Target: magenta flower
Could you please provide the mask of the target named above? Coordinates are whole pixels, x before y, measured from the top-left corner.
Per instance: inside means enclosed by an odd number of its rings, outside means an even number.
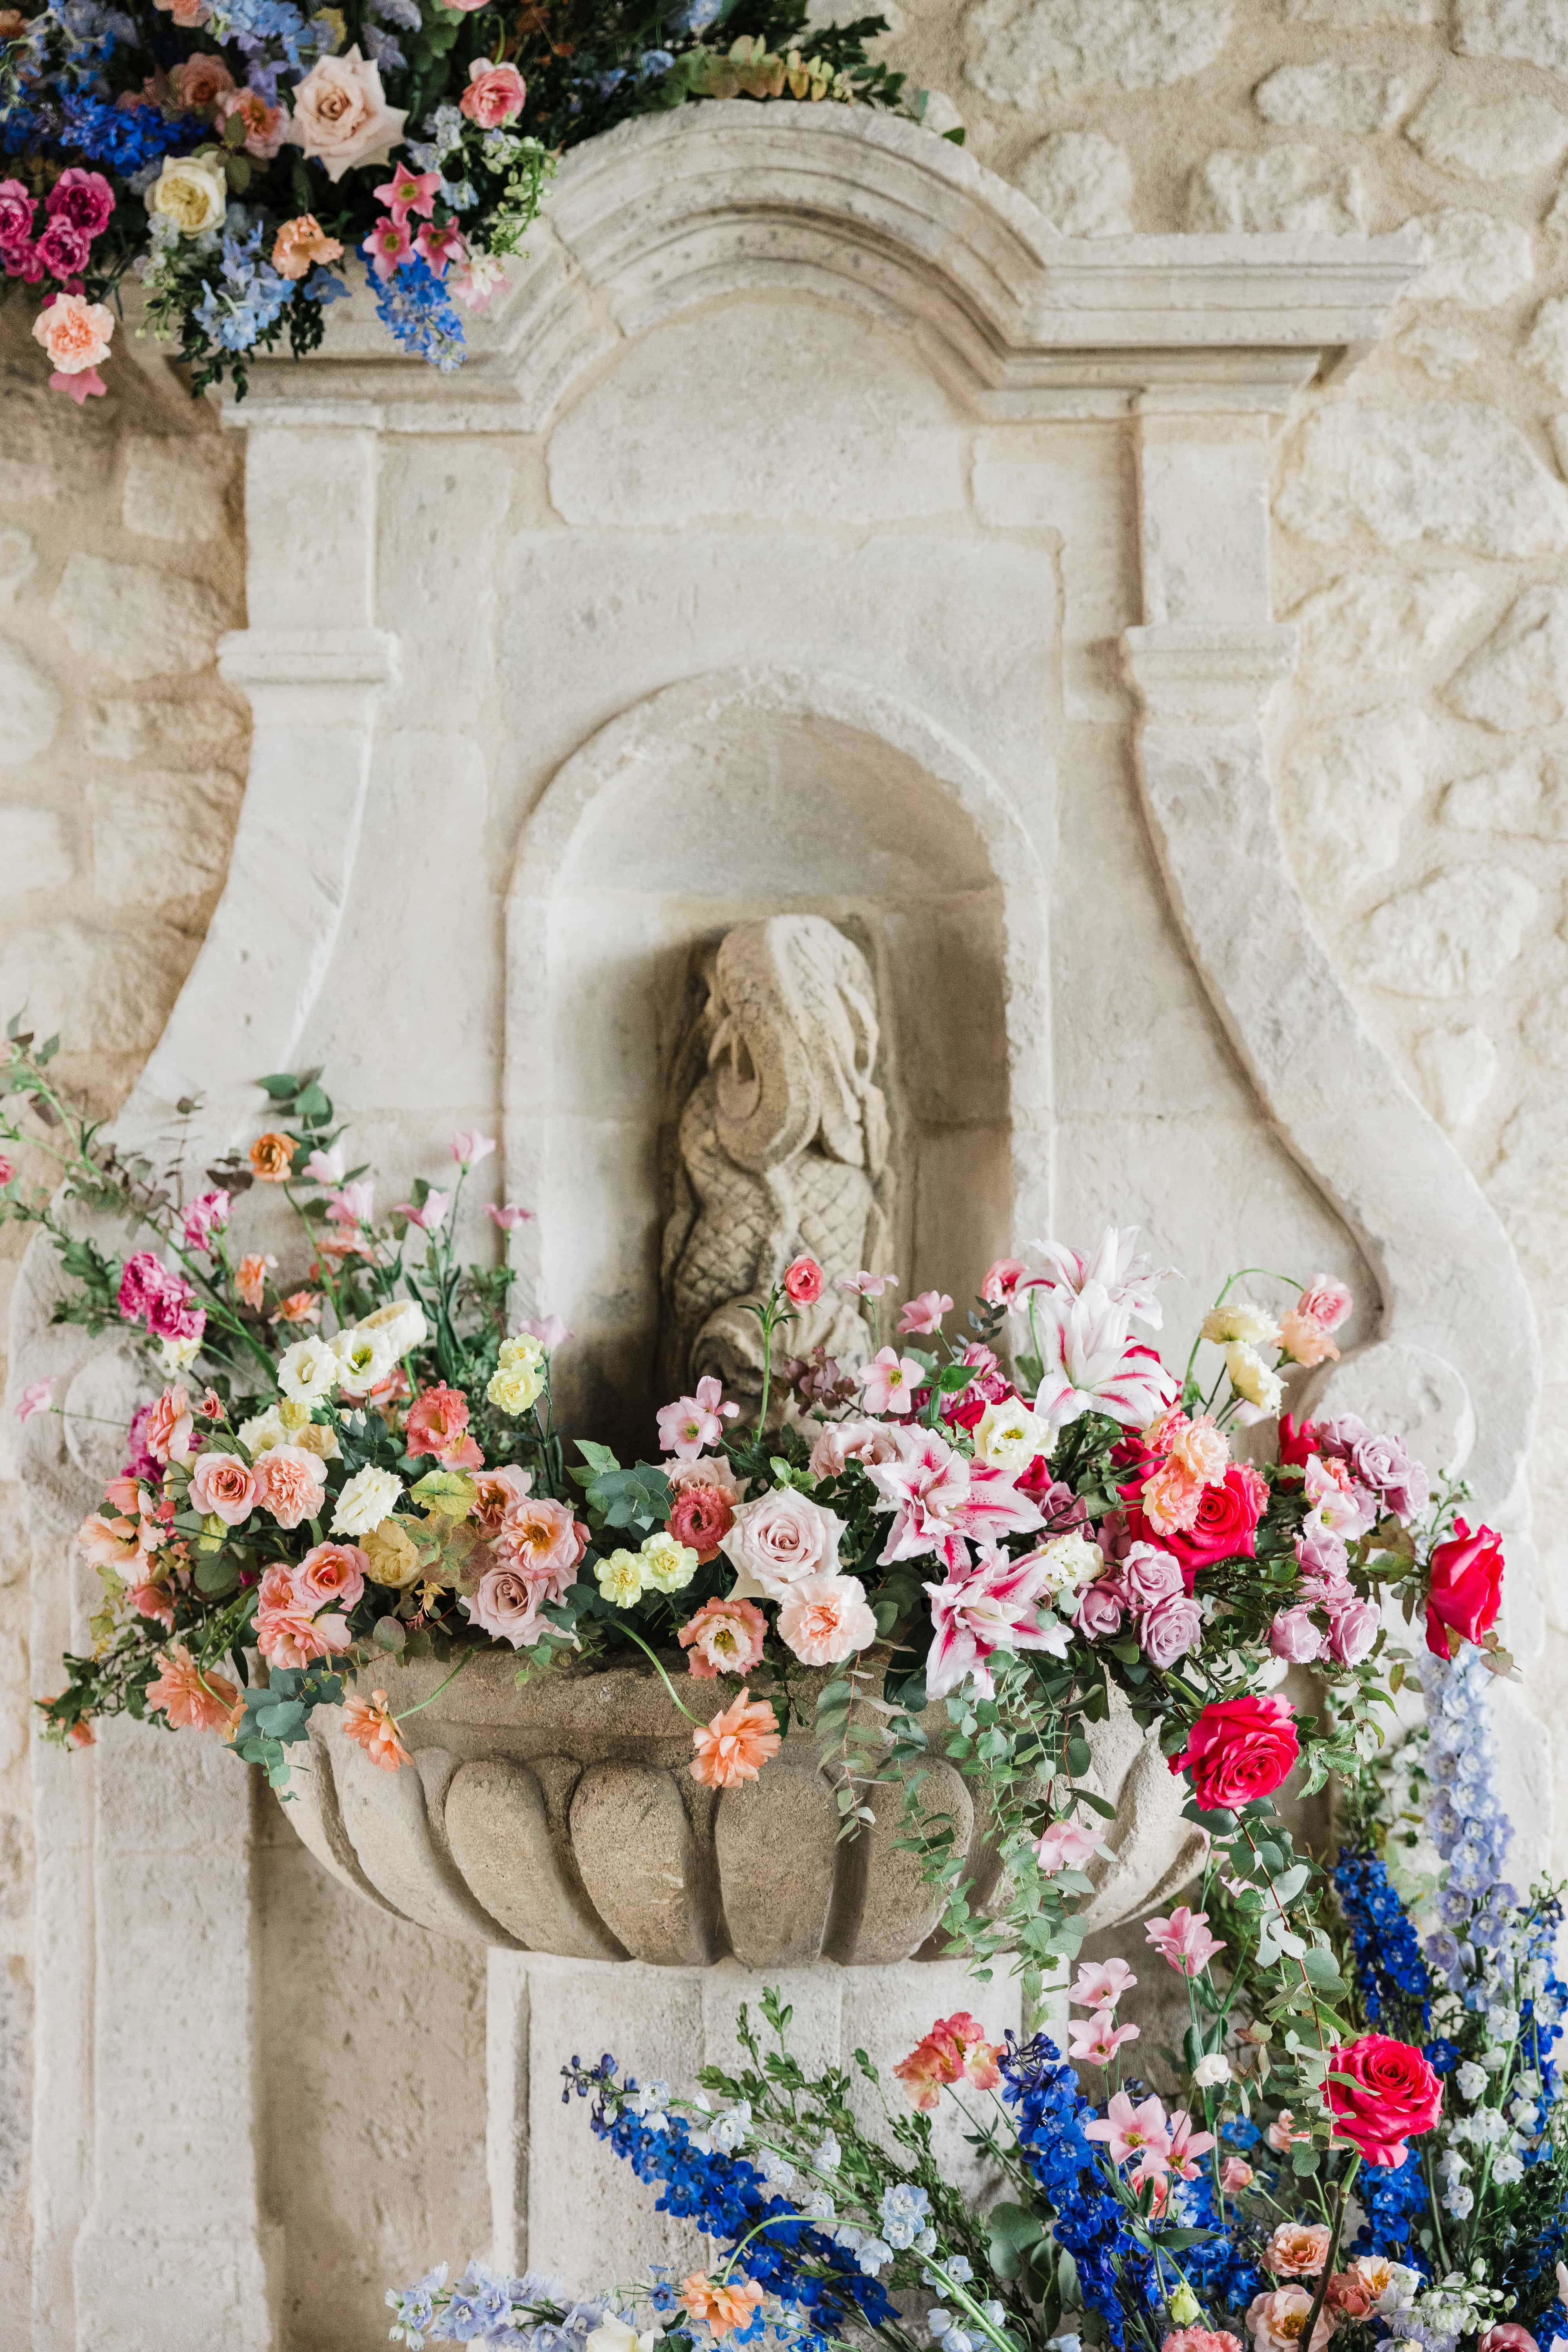
[[[90,257],[91,240],[86,233],[67,216],[59,215],[48,220],[36,243],[35,251],[39,261],[50,275],[62,281],[79,278],[86,268]]]
[[[1226,1948],[1208,1931],[1207,1914],[1194,1914],[1187,1906],[1177,1906],[1167,1919],[1152,1918],[1145,1924],[1147,1940],[1177,1972],[1192,1979],[1204,1971],[1215,1957]]]
[[[202,1194],[185,1209],[183,1223],[183,1237],[188,1249],[205,1254],[210,1252],[213,1235],[226,1228],[230,1214],[231,1200],[227,1191],[220,1189]]]
[[[54,1379],[47,1379],[26,1385],[15,1409],[16,1420],[25,1422],[49,1410],[53,1404]]]
[[[994,1686],[987,1662],[995,1652],[1035,1649],[1063,1657],[1071,1641],[1067,1628],[1057,1623],[1044,1628],[1038,1622],[1039,1607],[1049,1598],[1045,1587],[1049,1568],[1037,1562],[1016,1562],[994,1547],[986,1547],[977,1566],[966,1573],[950,1577],[944,1584],[923,1586],[931,1605],[934,1637],[925,1670],[928,1696],[934,1700],[968,1680],[984,1697],[994,1696]]]
[[[935,1432],[924,1433],[909,1458],[869,1465],[867,1471],[881,1499],[879,1507],[895,1514],[879,1564],[934,1553],[952,1573],[963,1572],[971,1565],[969,1539],[984,1540],[1010,1533],[1031,1533],[1043,1524],[1037,1507],[1001,1470],[963,1457]]]
[[[903,1335],[935,1335],[940,1331],[943,1317],[953,1309],[953,1298],[934,1289],[921,1294],[905,1303],[900,1313],[897,1330]]]
[[[360,249],[368,257],[377,277],[384,282],[400,267],[412,250],[413,237],[405,220],[400,221],[384,215],[377,221],[363,241]]]
[[[62,173],[46,198],[46,212],[52,218],[64,218],[91,240],[105,228],[115,208],[115,198],[110,182],[99,173],[73,166]],[[0,236],[5,233],[0,225]]]

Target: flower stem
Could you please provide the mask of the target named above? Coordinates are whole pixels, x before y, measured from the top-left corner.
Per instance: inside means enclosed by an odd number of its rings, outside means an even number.
[[[1352,2154],[1345,2172],[1334,2188],[1330,2238],[1316,2291],[1299,2339],[1302,2352],[1310,2352],[1313,2332],[1322,2309],[1339,2252],[1347,2193],[1354,2179],[1362,2160],[1360,2151]]]
[[[426,1699],[395,1716],[392,1719],[396,1723],[401,1723],[429,1706],[447,1690],[479,1653],[478,1648],[474,1647],[468,1650],[452,1671]]]

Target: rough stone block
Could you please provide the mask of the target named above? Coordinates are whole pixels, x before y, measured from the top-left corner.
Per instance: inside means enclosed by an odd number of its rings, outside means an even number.
[[[1456,0],[1455,47],[1466,55],[1521,59],[1568,76],[1568,22],[1558,0]]]
[[[1290,766],[1292,826],[1300,844],[1313,863],[1326,853],[1335,865],[1342,859],[1352,877],[1390,869],[1398,858],[1402,824],[1423,793],[1436,752],[1435,730],[1417,713],[1399,709],[1347,722],[1308,740],[1295,755]]]
[[[0,931],[0,1003],[26,1003],[43,1028],[70,1029],[77,1049],[122,1054],[149,1048],[155,1043],[198,942],[182,931],[145,922],[124,928],[66,919]]]
[[[121,516],[128,530],[174,543],[197,542],[217,536],[226,526],[226,491],[233,478],[236,452],[231,436],[218,435],[159,437],[137,435],[128,443]]]
[[[38,560],[31,532],[15,525],[0,529],[0,603],[10,603],[37,571]]]
[[[1409,676],[1439,658],[1455,632],[1476,614],[1485,599],[1485,588],[1470,572],[1457,569],[1414,576],[1363,572],[1344,573],[1304,599],[1289,615],[1300,630],[1300,665],[1304,671],[1320,670],[1342,681],[1358,672],[1373,679]]]
[[[100,890],[118,905],[153,904],[207,896],[220,887],[226,872],[240,797],[238,781],[220,771],[184,773],[142,770],[132,777],[91,782],[86,794],[92,829],[94,866]]]
[[[246,715],[236,704],[218,693],[202,690],[186,699],[113,699],[89,704],[83,720],[87,748],[94,757],[120,761],[207,761],[239,749],[247,733]]]
[[[1400,355],[1412,361],[1433,381],[1447,385],[1459,378],[1482,357],[1481,346],[1474,336],[1443,320],[1423,318],[1398,336],[1395,346]]]
[[[748,1967],[771,1968],[808,1963],[818,1958],[828,1925],[834,1890],[837,1815],[833,1798],[819,1770],[779,1762],[751,1784],[739,1784],[721,1793],[715,1822],[715,1846],[724,1916],[734,1957]]]
[[[1401,995],[1443,998],[1485,992],[1520,954],[1527,929],[1539,910],[1537,889],[1510,866],[1484,863],[1447,870],[1383,903],[1358,925],[1355,961],[1366,981]]]
[[[1520,1031],[1527,1049],[1541,1061],[1552,1068],[1568,1069],[1568,982],[1541,992],[1531,1002],[1521,1017]],[[1568,1381],[1567,1360],[1558,1378]],[[1568,1339],[1568,1316],[1564,1319],[1565,1339]]]
[[[1050,132],[1029,150],[1010,175],[1064,236],[1100,237],[1131,233],[1134,226],[1132,213],[1133,184],[1131,162],[1125,148],[1097,131],[1061,131]]]
[[[1461,1131],[1474,1121],[1495,1081],[1500,1060],[1496,1046],[1487,1030],[1473,1024],[1462,1028],[1436,1028],[1416,1038],[1414,1053],[1424,1092],[1436,1118],[1450,1132]]]
[[[106,479],[114,446],[114,430],[108,422],[45,388],[29,363],[28,375],[0,374],[0,506],[8,508],[100,491]]]
[[[1265,120],[1279,125],[1372,134],[1392,129],[1410,103],[1410,89],[1403,78],[1369,67],[1328,63],[1279,67],[1258,86],[1253,102]]]
[[[1556,724],[1568,715],[1568,590],[1537,585],[1517,598],[1493,633],[1463,665],[1447,688],[1447,698],[1461,714],[1503,732]]]
[[[50,609],[75,654],[130,681],[202,669],[213,660],[216,639],[227,618],[223,602],[208,586],[147,565],[119,563],[79,551],[70,554]]]
[[[1541,172],[1557,164],[1568,150],[1568,117],[1542,97],[1521,94],[1489,98],[1468,84],[1442,81],[1407,127],[1405,134],[1426,161],[1455,174],[1485,182]]]
[[[1542,304],[1521,355],[1524,364],[1540,373],[1559,394],[1568,395],[1568,297],[1556,297]]]
[[[1150,89],[1173,84],[1204,70],[1219,56],[1230,33],[1234,0],[980,0],[969,14],[967,79],[996,103],[1031,109],[1050,95],[1109,84],[1126,89]]]
[[[1421,232],[1427,257],[1426,267],[1407,290],[1407,299],[1422,301],[1452,301],[1473,310],[1489,309],[1511,299],[1531,282],[1534,273],[1533,243],[1528,228],[1495,215],[1463,207],[1450,207],[1415,216],[1405,226]]]
[[[22,806],[0,806],[0,898],[11,898],[33,892],[59,891],[68,885],[75,872],[75,861],[63,818],[54,810]]]
[[[585,1769],[571,1801],[571,1832],[574,1853],[588,1895],[610,1930],[635,1958],[659,1965],[700,1964],[710,1957],[710,1927],[692,1865],[694,1841],[679,1790],[670,1775],[633,1766],[606,1763]]]
[[[1493,557],[1554,554],[1568,547],[1568,488],[1549,472],[1521,433],[1500,411],[1483,403],[1432,403],[1411,412],[1389,412],[1347,402],[1328,407],[1309,418],[1295,446],[1294,465],[1276,502],[1277,519],[1303,537],[1327,542],[1342,541],[1358,522],[1385,547],[1407,545],[1425,539]]]
[[[61,713],[61,699],[54,682],[21,646],[0,638],[0,766],[17,766],[42,754],[54,741]]]
[[[1298,233],[1325,235],[1359,235],[1366,226],[1366,196],[1359,172],[1310,145],[1280,144],[1261,151],[1217,150],[1194,170],[1188,189],[1185,226],[1194,232]]]
[[[1417,27],[1436,23],[1444,0],[1284,0],[1284,15],[1287,23],[1323,24],[1343,29],[1380,26]]]
[[[1519,760],[1498,772],[1479,775],[1453,783],[1444,796],[1440,813],[1444,821],[1468,832],[1494,832],[1547,841],[1568,840],[1568,777],[1560,767],[1546,772],[1541,763]]]

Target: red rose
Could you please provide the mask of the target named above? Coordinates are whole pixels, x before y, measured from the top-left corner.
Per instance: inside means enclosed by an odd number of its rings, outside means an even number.
[[[1191,1776],[1194,1797],[1205,1811],[1238,1807],[1279,1787],[1299,1760],[1300,1749],[1291,1703],[1276,1694],[1264,1696],[1247,1696],[1205,1706],[1194,1724],[1185,1751],[1170,1760],[1173,1772],[1186,1770]]]
[[[1171,1552],[1182,1563],[1185,1590],[1191,1595],[1198,1570],[1222,1558],[1255,1555],[1257,1524],[1267,1501],[1268,1489],[1249,1465],[1231,1464],[1222,1483],[1204,1487],[1194,1526],[1186,1531],[1158,1532],[1147,1526],[1136,1503],[1137,1486],[1121,1490],[1129,1500],[1128,1523],[1135,1540],[1148,1540]]]
[[[1499,1614],[1504,1564],[1500,1537],[1484,1525],[1472,1533],[1463,1519],[1455,1519],[1456,1536],[1436,1547],[1430,1560],[1426,1619],[1427,1646],[1433,1654],[1447,1660],[1451,1654],[1446,1628],[1473,1643],[1479,1643]]]
[[[1309,1455],[1318,1449],[1318,1426],[1309,1418],[1298,1423],[1290,1414],[1281,1416],[1279,1425],[1279,1459],[1281,1465],[1304,1468]]]
[[[1366,2161],[1379,2167],[1396,2168],[1406,2159],[1405,2136],[1426,2133],[1436,2126],[1442,2108],[1442,2084],[1420,2050],[1374,2032],[1334,2051],[1325,2092],[1335,2118],[1335,2135],[1352,2140]],[[1346,2083],[1335,2079],[1339,2074],[1352,2078]]]
[[[822,1294],[825,1277],[820,1265],[808,1255],[801,1255],[786,1268],[783,1279],[783,1286],[787,1297],[795,1306],[809,1306],[816,1303]]]
[[[722,1538],[729,1533],[735,1518],[731,1496],[715,1486],[694,1484],[681,1487],[675,1495],[667,1525],[668,1533],[697,1553],[700,1563],[705,1564],[718,1556]]]

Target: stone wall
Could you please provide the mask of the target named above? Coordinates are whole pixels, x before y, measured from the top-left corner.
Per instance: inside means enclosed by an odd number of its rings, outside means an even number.
[[[1364,1013],[1458,1145],[1510,1224],[1535,1288],[1552,1382],[1535,1455],[1536,1520],[1557,1621],[1526,1671],[1537,1713],[1560,1722],[1568,1688],[1568,1559],[1552,1548],[1568,1495],[1568,1315],[1550,1279],[1568,1240],[1563,1075],[1568,1066],[1568,943],[1561,929],[1568,822],[1568,37],[1559,0],[984,0],[966,11],[900,0],[891,54],[941,92],[931,120],[964,121],[973,153],[1024,188],[1064,231],[1426,227],[1432,260],[1384,349],[1311,398],[1279,448],[1276,611],[1303,625],[1303,664],[1279,722],[1279,784],[1302,889]],[[188,970],[220,884],[245,762],[245,710],[212,667],[216,635],[241,621],[242,524],[230,446],[211,418],[121,363],[112,397],[79,412],[46,393],[18,305],[0,323],[0,1001],[68,1034],[67,1072],[109,1113],[124,1094]],[[349,1903],[279,1827],[258,1866],[269,2039],[277,2042],[267,2196],[285,2231],[292,2352],[340,2352],[382,2340],[378,2285],[404,2257],[483,2243],[482,1977],[458,1950]],[[52,1659],[29,1660],[19,1495],[0,1482],[0,2295],[13,2313],[27,2307],[30,1942],[26,1692],[50,1686]],[[350,1966],[374,1990],[344,2032],[321,1995]],[[1568,1826],[1568,1745],[1559,1757],[1558,1819]],[[18,1237],[0,1234],[0,1309]],[[309,2098],[312,2137],[291,2128],[293,2097]]]

